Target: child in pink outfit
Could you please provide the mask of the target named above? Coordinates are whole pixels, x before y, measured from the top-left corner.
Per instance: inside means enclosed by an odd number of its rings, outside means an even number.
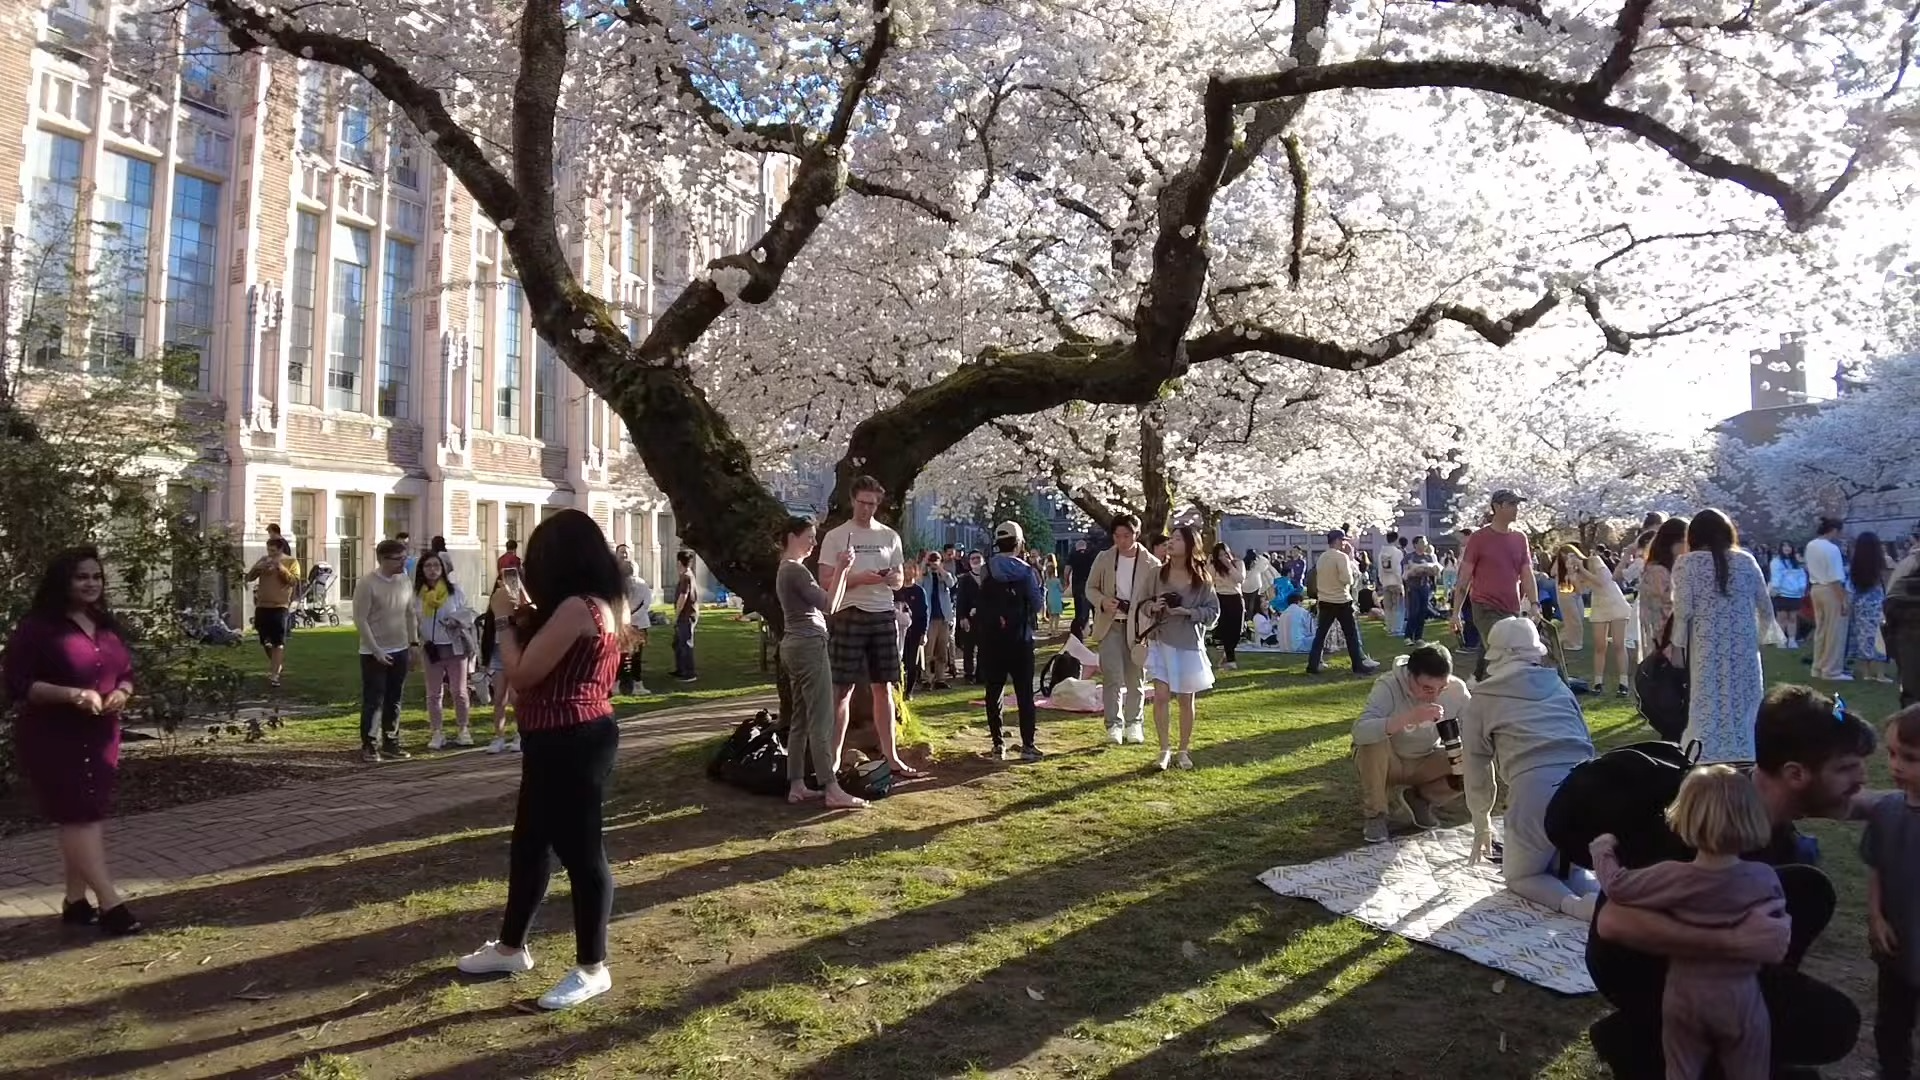
[[[1732,927],[1755,909],[1784,908],[1784,896],[1776,872],[1766,864],[1743,861],[1739,856],[1767,844],[1772,826],[1766,809],[1749,778],[1726,764],[1697,767],[1686,779],[1666,816],[1674,834],[1697,852],[1691,862],[1665,862],[1634,870],[1624,869],[1617,860],[1615,836],[1603,835],[1591,844],[1595,873],[1610,900],[1663,913],[1684,922],[1704,928]],[[1664,989],[1662,1030],[1667,1080],[1699,1080],[1710,1060],[1717,1059],[1727,1080],[1767,1080],[1771,1075],[1770,1018],[1757,981],[1757,964],[1675,958],[1669,964]]]

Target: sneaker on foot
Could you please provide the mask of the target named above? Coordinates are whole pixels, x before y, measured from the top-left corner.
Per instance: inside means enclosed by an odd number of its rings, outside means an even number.
[[[651,692],[648,689],[643,683],[636,683],[634,688],[633,695],[641,697],[649,696]]]
[[[506,751],[506,739],[497,737],[489,743],[487,750],[487,754],[498,754]]]
[[[1192,770],[1194,765],[1188,752],[1183,750],[1178,753],[1175,759],[1175,765],[1182,770]]]
[[[618,692],[620,696],[634,696],[634,684],[630,681],[621,681]]]
[[[411,755],[397,743],[384,744],[381,749],[381,756],[383,760],[394,761],[409,759]]]
[[[1172,761],[1172,752],[1164,749],[1161,753],[1157,763],[1157,767],[1159,771],[1166,771],[1171,767]]]
[[[1406,796],[1406,802],[1412,823],[1417,827],[1424,830],[1436,829],[1441,823],[1435,813],[1433,805],[1426,799],[1415,792],[1409,791]]]
[[[591,972],[583,968],[575,968],[549,991],[538,999],[539,1007],[550,1010],[559,1010],[583,1003],[612,989],[610,972],[602,965],[597,971]]]
[[[1143,744],[1145,740],[1143,723],[1135,722],[1127,725],[1125,732],[1126,741],[1133,744]]]
[[[507,751],[513,753],[521,753],[521,739],[517,736],[507,743]]]
[[[1022,747],[1020,751],[1021,761],[1029,763],[1037,762],[1043,759],[1045,755],[1034,746],[1028,745]]]
[[[1002,744],[997,742],[992,745],[990,752],[990,759],[1004,761],[1009,759],[1010,755],[1008,749]]]
[[[375,764],[379,763],[383,760],[379,750],[373,747],[364,747],[361,753],[361,758],[364,763]]]
[[[1628,698],[1632,696],[1632,691],[1627,685],[1621,685],[1617,687],[1616,696],[1620,698]]]
[[[430,739],[427,745],[428,751],[440,751],[445,745],[445,737],[441,734],[435,733]]]
[[[1367,659],[1354,669],[1356,675],[1370,675],[1379,671],[1381,666],[1377,661]]]
[[[1822,677],[1823,681],[1844,682],[1850,682],[1855,680],[1853,675],[1843,672],[1839,672],[1834,674]]]
[[[1119,726],[1114,726],[1107,729],[1108,736],[1112,744],[1117,745],[1121,745],[1124,740],[1123,728]]]
[[[1389,838],[1388,820],[1385,814],[1366,817],[1363,826],[1363,839],[1366,843],[1375,844],[1386,842]]]
[[[697,676],[693,675],[676,676],[677,681],[684,684],[690,684],[697,681]]]
[[[469,731],[463,729],[456,733],[454,740],[454,745],[460,747],[473,747],[474,741]]]
[[[500,953],[496,942],[489,941],[479,949],[457,959],[458,971],[469,974],[523,973],[532,970],[535,964],[529,949],[522,948],[511,953]]]

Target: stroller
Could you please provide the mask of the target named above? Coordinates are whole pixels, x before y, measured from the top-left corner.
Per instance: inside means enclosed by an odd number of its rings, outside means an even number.
[[[337,609],[328,599],[329,591],[335,577],[335,571],[331,565],[323,561],[312,564],[305,583],[290,611],[291,623],[296,627],[327,625],[338,626],[340,621]]]

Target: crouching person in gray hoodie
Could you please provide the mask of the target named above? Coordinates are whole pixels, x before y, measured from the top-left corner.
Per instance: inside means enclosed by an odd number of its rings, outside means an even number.
[[[1364,818],[1363,837],[1368,844],[1387,841],[1389,797],[1391,789],[1406,789],[1406,805],[1414,825],[1425,830],[1439,825],[1433,807],[1457,800],[1461,794],[1436,726],[1443,721],[1459,721],[1470,700],[1466,685],[1452,674],[1450,654],[1438,645],[1424,645],[1397,659],[1392,670],[1378,677],[1361,716],[1354,722],[1352,738],[1360,780]]]
[[[1475,833],[1475,858],[1492,851],[1491,811],[1497,797],[1497,778],[1509,788],[1501,872],[1508,889],[1530,901],[1590,921],[1598,885],[1587,871],[1574,867],[1565,879],[1558,875],[1558,854],[1546,835],[1544,817],[1550,800],[1570,771],[1595,755],[1587,724],[1579,703],[1551,663],[1550,655],[1531,619],[1516,617],[1498,621],[1486,634],[1488,677],[1476,685],[1461,728],[1466,758],[1466,795]]]

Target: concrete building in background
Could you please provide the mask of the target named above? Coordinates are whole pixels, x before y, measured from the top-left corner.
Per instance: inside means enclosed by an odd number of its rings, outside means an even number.
[[[219,419],[223,435],[199,465],[212,486],[192,496],[202,520],[231,524],[251,557],[263,549],[266,525],[281,523],[303,563],[333,562],[346,595],[380,539],[408,531],[417,542],[444,535],[462,581],[488,582],[500,547],[564,506],[591,513],[614,543],[629,543],[650,581],[670,580],[678,544],[673,516],[638,466],[623,423],[538,339],[497,230],[398,116],[356,76],[284,56],[187,55],[158,105],[107,70],[99,43],[120,15],[104,0],[57,0],[40,14],[19,3],[0,32],[0,208],[25,246],[78,217],[94,224],[73,231],[77,267],[95,266],[108,245],[135,272],[101,275],[86,288],[111,293],[112,325],[83,325],[9,360],[30,366],[81,368],[103,347],[171,358],[163,393]],[[677,212],[626,193],[591,191],[563,172],[557,193],[575,222],[566,235],[573,267],[590,290],[628,305],[630,331],[642,334],[705,260],[765,228],[789,181],[784,160],[741,156],[736,174],[696,212]]]

